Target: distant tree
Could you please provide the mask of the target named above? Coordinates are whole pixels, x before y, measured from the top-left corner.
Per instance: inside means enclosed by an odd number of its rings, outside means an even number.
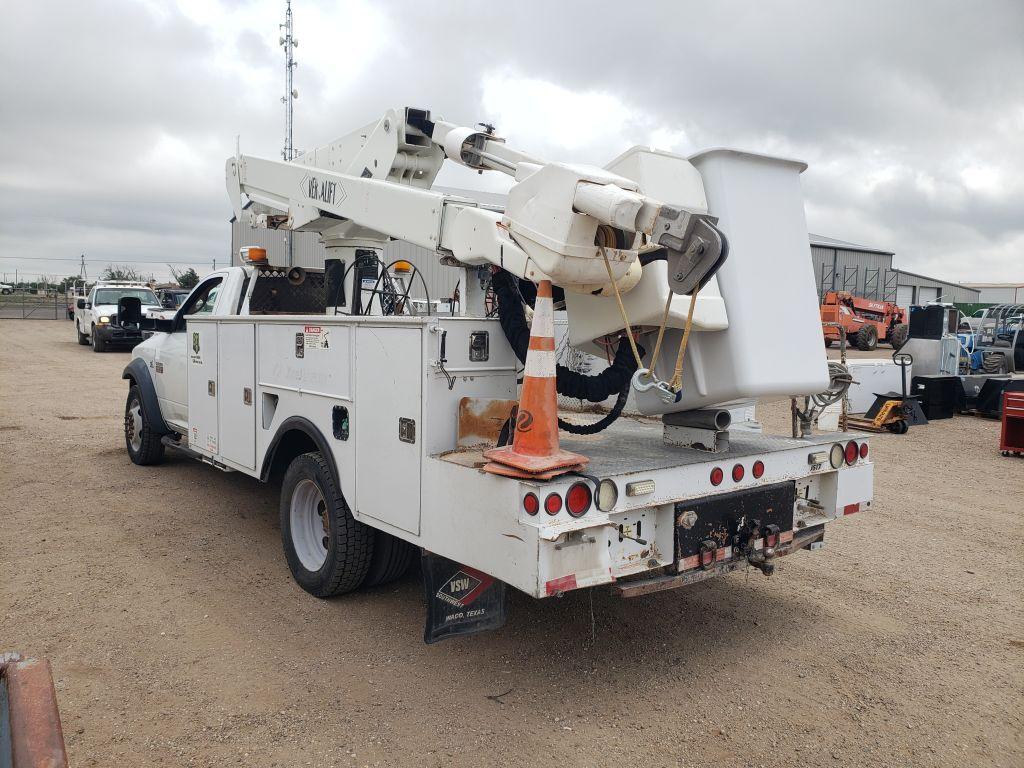
[[[190,267],[183,271],[176,270],[173,266],[168,265],[171,273],[175,281],[181,288],[191,290],[199,282],[199,277],[194,268]]]
[[[101,275],[100,280],[111,280],[137,282],[144,282],[142,274],[133,268],[127,265],[108,265]]]

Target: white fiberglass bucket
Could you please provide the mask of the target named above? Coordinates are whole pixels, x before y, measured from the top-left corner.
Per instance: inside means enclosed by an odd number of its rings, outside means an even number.
[[[717,216],[729,243],[729,257],[717,274],[718,287],[725,305],[728,327],[722,330],[696,330],[691,335],[684,365],[682,398],[680,403],[666,404],[655,389],[635,394],[638,408],[645,414],[659,414],[730,403],[741,399],[820,393],[829,381],[799,175],[807,166],[800,162],[725,149],[713,149],[688,158],[702,176],[710,213]],[[655,371],[663,381],[671,380],[682,330],[669,329]],[[654,334],[643,339],[649,353],[653,350]]]

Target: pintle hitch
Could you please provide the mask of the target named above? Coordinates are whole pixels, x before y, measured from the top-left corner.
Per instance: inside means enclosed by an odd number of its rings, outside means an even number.
[[[735,547],[746,559],[749,565],[759,569],[764,575],[769,576],[774,575],[776,550],[774,545],[769,545],[769,540],[778,543],[779,527],[773,524],[762,527],[760,520],[752,520],[741,525],[735,537]],[[756,548],[756,540],[764,538],[764,546],[760,549]]]

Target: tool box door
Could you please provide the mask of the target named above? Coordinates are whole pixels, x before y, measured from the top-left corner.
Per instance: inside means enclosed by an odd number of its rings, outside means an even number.
[[[255,469],[255,408],[254,401],[255,343],[255,325],[251,323],[220,323],[218,338],[219,374],[219,452],[221,457],[247,469]]]
[[[188,321],[186,333],[187,382],[189,427],[188,443],[190,448],[211,455],[217,454],[219,448],[217,375],[218,371],[217,324],[213,322],[200,322]]]
[[[423,362],[420,328],[370,326],[357,329],[355,423],[357,488],[355,506],[359,514],[368,516],[418,535],[420,526],[421,450],[423,440],[421,411]]]

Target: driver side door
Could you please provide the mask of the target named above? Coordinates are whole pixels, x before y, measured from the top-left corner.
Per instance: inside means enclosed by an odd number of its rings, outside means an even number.
[[[166,418],[185,431],[188,423],[187,382],[187,357],[189,350],[189,336],[187,332],[187,317],[194,315],[213,314],[223,286],[224,275],[212,275],[198,285],[175,316],[173,329],[157,352],[154,361],[154,382],[161,409]]]

